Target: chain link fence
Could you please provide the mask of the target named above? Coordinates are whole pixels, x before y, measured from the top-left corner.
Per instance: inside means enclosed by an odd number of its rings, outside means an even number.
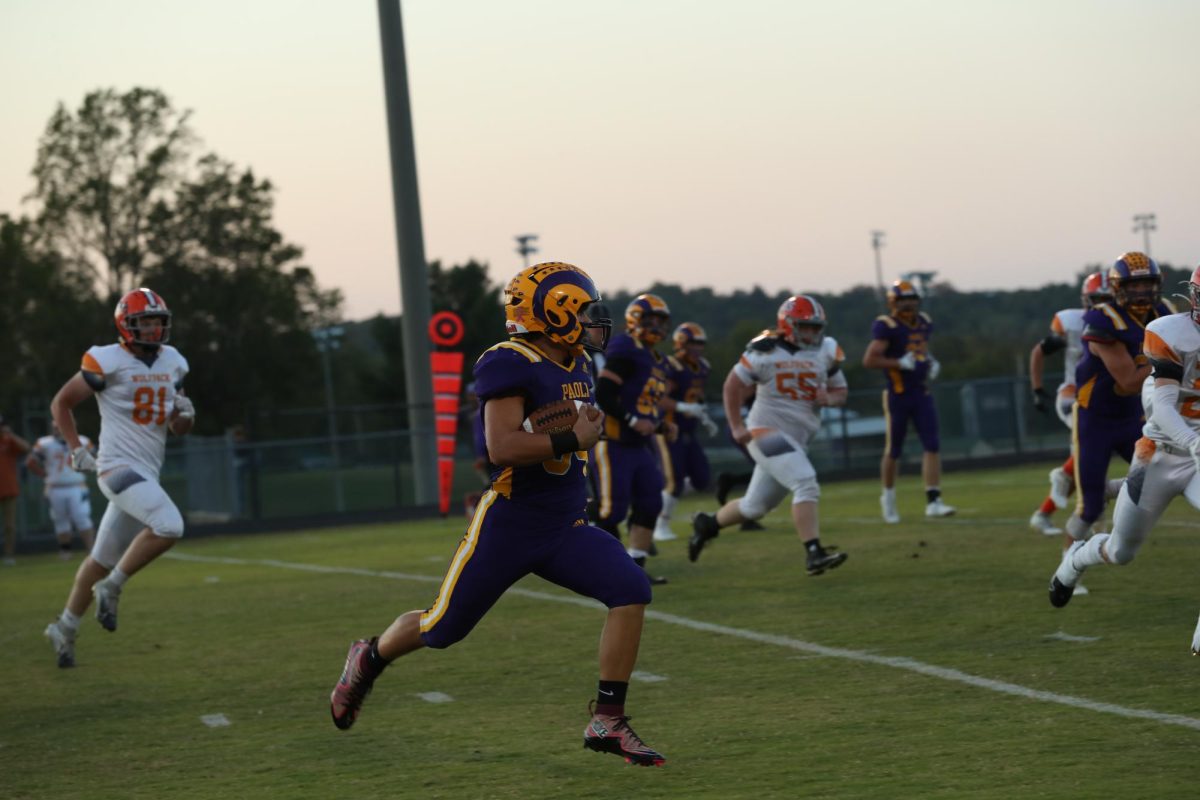
[[[351,425],[349,434],[248,442],[235,431],[219,437],[188,437],[170,442],[161,483],[183,511],[191,530],[214,528],[226,530],[283,527],[288,520],[298,527],[318,521],[359,519],[368,514],[400,516],[429,511],[415,507],[409,430],[368,431]],[[1055,415],[1039,413],[1032,407],[1028,381],[1019,377],[934,383],[943,458],[948,465],[982,463],[1000,458],[1033,460],[1067,455],[1070,434]],[[844,409],[825,409],[825,425],[810,444],[809,455],[823,481],[870,474],[877,470],[886,434],[881,390],[853,390]],[[30,546],[54,541],[39,478],[25,473],[19,510],[20,539]],[[469,425],[461,425],[451,513],[461,513],[466,495],[482,491],[484,482],[475,470]],[[750,468],[746,458],[723,433],[705,442],[714,473],[725,470],[740,471]],[[921,450],[915,431],[909,431],[901,464],[904,470],[919,469]],[[106,503],[90,476],[94,520],[98,522]],[[719,403],[709,406],[715,418],[723,416]],[[400,416],[390,412],[380,417],[394,420]]]

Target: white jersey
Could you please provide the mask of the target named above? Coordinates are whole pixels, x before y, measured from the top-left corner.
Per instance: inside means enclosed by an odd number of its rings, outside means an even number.
[[[85,476],[71,467],[69,448],[64,440],[49,435],[38,438],[33,448],[33,453],[41,463],[46,473],[44,483],[47,488],[72,487],[80,487],[86,484]],[[82,446],[92,449],[92,444],[89,438],[81,435],[79,439]]]
[[[803,446],[821,426],[820,412],[815,402],[818,388],[836,389],[847,386],[845,378],[839,367],[845,356],[835,339],[826,335],[817,347],[799,349],[776,336],[764,335],[752,341],[734,368],[735,375],[746,385],[757,385],[756,398],[747,419],[749,429],[774,429],[789,434]]]
[[[1177,372],[1181,384],[1178,397],[1178,412],[1191,430],[1200,433],[1200,383],[1200,330],[1191,318],[1190,311],[1155,319],[1147,326],[1143,343],[1143,352],[1155,365],[1155,373]],[[1150,419],[1151,408],[1149,403],[1145,403],[1148,420],[1143,429],[1144,436],[1156,441],[1179,446]],[[1153,395],[1153,378],[1149,378],[1143,389],[1143,399]]]
[[[1082,336],[1084,326],[1083,319],[1086,310],[1079,308],[1062,309],[1055,314],[1050,327],[1053,332],[1064,339],[1066,343],[1066,349],[1064,355],[1064,375],[1062,387],[1075,385],[1075,369],[1083,355],[1083,347]]]
[[[163,462],[168,421],[174,408],[176,395],[188,370],[187,362],[175,348],[164,344],[148,364],[121,344],[91,347],[84,356],[82,367],[85,379],[95,389],[101,417],[101,428],[99,440],[98,471],[103,473],[117,466],[140,467],[148,472],[147,476],[157,479]]]

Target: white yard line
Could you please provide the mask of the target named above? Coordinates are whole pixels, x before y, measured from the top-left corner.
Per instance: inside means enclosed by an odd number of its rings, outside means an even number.
[[[711,623],[649,609],[645,612],[647,618],[697,631],[716,634],[779,647],[811,655],[845,659],[850,661],[894,668],[1009,695],[1129,718],[1146,720],[1200,731],[1200,719],[1175,714],[1133,708],[1035,689],[1011,683],[985,678],[903,657],[888,657],[857,650],[829,647],[793,638]],[[172,552],[165,555],[169,558],[192,562],[263,566],[330,574],[345,574],[438,584],[442,577],[344,567],[288,562],[271,559],[253,559],[205,556]],[[579,597],[560,595],[514,587],[508,592],[522,597],[590,608],[603,608],[595,601]]]

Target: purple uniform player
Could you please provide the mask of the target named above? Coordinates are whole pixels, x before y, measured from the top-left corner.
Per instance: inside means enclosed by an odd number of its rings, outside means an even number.
[[[476,389],[481,403],[492,486],[481,500],[431,606],[401,615],[381,636],[352,643],[341,678],[331,694],[331,713],[337,728],[350,728],[376,678],[394,659],[424,647],[445,648],[464,638],[510,586],[531,573],[607,605],[609,610],[600,645],[600,680],[594,713],[584,732],[584,746],[597,751],[611,752],[640,765],[660,765],[665,759],[643,742],[629,726],[623,706],[639,643],[645,606],[652,599],[648,578],[607,532],[587,524],[584,514],[586,450],[600,438],[601,416],[592,405],[584,405],[572,431],[551,434],[526,432],[522,424],[532,410],[565,399],[591,401],[592,384],[584,351],[586,328],[609,324],[589,319],[589,306],[600,298],[592,281],[581,269],[558,261],[527,267],[510,282],[504,294],[509,339],[484,352],[474,367]]]
[[[1157,263],[1142,253],[1130,252],[1121,256],[1110,270],[1109,279],[1114,295],[1113,303],[1102,303],[1087,311],[1083,318],[1083,353],[1075,372],[1076,389],[1074,460],[1079,500],[1076,510],[1066,524],[1067,543],[1087,538],[1092,525],[1103,512],[1108,491],[1107,472],[1112,453],[1131,462],[1135,444],[1141,436],[1144,417],[1140,394],[1143,382],[1150,372],[1149,361],[1141,351],[1146,326],[1150,321],[1174,312],[1160,298],[1162,275]]]
[[[884,370],[887,384],[883,394],[883,404],[887,425],[887,438],[881,462],[882,495],[881,506],[884,520],[892,524],[900,521],[894,489],[898,465],[910,421],[916,429],[923,448],[922,474],[926,489],[926,517],[942,517],[954,514],[954,508],[942,502],[940,488],[940,463],[937,412],[927,384],[940,373],[940,365],[928,349],[934,324],[928,314],[920,311],[920,294],[909,281],[895,281],[888,291],[889,314],[878,317],[872,325],[872,340],[862,360],[866,368]]]
[[[703,491],[708,487],[710,480],[710,466],[699,437],[701,427],[710,436],[716,435],[717,427],[708,415],[705,403],[705,385],[712,368],[704,356],[706,337],[704,329],[695,322],[684,322],[677,327],[672,337],[675,347],[674,355],[667,358],[668,394],[661,404],[668,412],[668,417],[677,427],[677,438],[670,443],[665,436],[657,436],[664,473],[663,507],[656,524],[653,536],[655,541],[668,541],[678,538],[669,525],[674,508],[685,487],[685,481],[690,481],[694,490]]]
[[[630,532],[629,555],[643,567],[653,545],[652,531],[662,507],[663,474],[653,435],[662,428],[674,428],[665,419],[661,404],[666,392],[666,359],[654,350],[654,345],[664,337],[670,311],[662,299],[652,294],[641,294],[630,303],[625,312],[626,333],[614,336],[606,351],[606,362],[597,386],[597,403],[606,414],[604,440],[595,448],[599,525],[619,539],[619,525],[628,515]],[[665,578],[653,578],[654,583],[666,583]]]

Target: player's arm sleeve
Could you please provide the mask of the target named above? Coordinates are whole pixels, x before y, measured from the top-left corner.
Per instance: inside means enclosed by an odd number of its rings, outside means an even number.
[[[530,363],[525,355],[510,350],[498,349],[483,353],[473,370],[477,396],[482,404],[488,400],[511,396],[527,396],[528,392],[524,385],[527,380],[527,369]]]
[[[1182,360],[1173,348],[1169,345],[1154,331],[1148,329],[1145,334],[1143,345],[1143,352],[1147,357],[1152,368],[1152,374],[1155,379],[1165,379],[1178,383],[1182,383],[1184,371]]]
[[[1048,334],[1040,343],[1041,352],[1046,356],[1050,356],[1067,348],[1067,342],[1062,336],[1055,334]]]
[[[94,392],[101,392],[107,384],[104,370],[93,348],[84,354],[80,368],[83,379]]]
[[[1083,332],[1082,337],[1083,341],[1105,343],[1118,341],[1113,320],[1108,313],[1112,310],[1103,304],[1087,311],[1083,318]]]
[[[750,386],[758,383],[760,379],[755,362],[755,354],[751,351],[746,351],[739,359],[732,369],[733,374],[745,385]]]
[[[1173,380],[1160,380],[1155,380],[1151,414],[1151,420],[1155,426],[1180,446],[1189,450],[1200,440],[1200,435],[1190,427],[1179,413],[1177,407],[1180,389],[1180,384]]]
[[[622,385],[602,373],[596,383],[596,393],[597,405],[606,415],[620,419],[624,419],[629,411],[622,406],[620,394]],[[623,381],[627,381],[634,375],[635,365],[631,359],[619,357],[607,360],[605,364],[605,371],[613,373]]]

